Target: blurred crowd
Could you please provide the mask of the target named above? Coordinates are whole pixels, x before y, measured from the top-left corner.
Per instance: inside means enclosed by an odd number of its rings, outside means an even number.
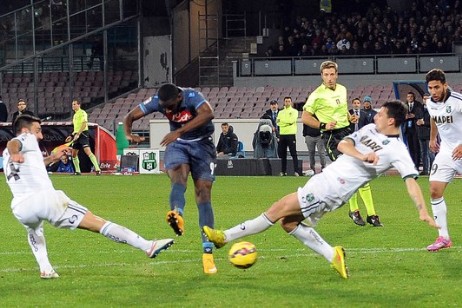
[[[291,20],[286,17],[283,32],[278,38],[277,42],[266,50],[265,57],[293,56],[352,55],[449,53],[452,52],[453,42],[462,40],[462,8],[460,0],[416,0],[410,5],[410,9],[398,13],[385,4],[370,3],[367,7],[359,8],[353,6],[348,10],[343,9],[329,13],[321,11],[314,17],[297,16]]]

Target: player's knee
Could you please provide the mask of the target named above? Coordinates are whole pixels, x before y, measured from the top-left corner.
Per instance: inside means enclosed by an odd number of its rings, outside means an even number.
[[[298,224],[298,222],[296,221],[290,220],[285,217],[280,220],[281,227],[284,229],[285,232],[289,233],[293,231],[295,229]]]

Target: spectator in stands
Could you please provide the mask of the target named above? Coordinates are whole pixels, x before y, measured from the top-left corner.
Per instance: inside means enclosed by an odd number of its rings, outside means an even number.
[[[349,50],[351,46],[351,44],[349,40],[344,37],[342,37],[337,43],[336,45],[338,50],[342,50],[344,47],[347,50]]]
[[[288,55],[285,49],[285,47],[282,43],[280,46],[279,44],[277,48],[273,53],[275,57],[283,57]]]
[[[287,148],[289,148],[290,153],[292,157],[294,169],[294,175],[299,176],[301,172],[298,168],[298,160],[296,146],[297,122],[298,116],[298,112],[293,106],[291,97],[284,97],[284,107],[278,114],[276,122],[279,128],[279,143],[278,148],[279,156],[281,159],[281,169],[280,176],[287,176]]]
[[[221,124],[222,133],[220,135],[218,143],[216,148],[217,154],[218,157],[229,156],[236,156],[238,141],[238,139],[237,135],[233,132],[233,127],[228,124],[227,122]]]
[[[8,116],[7,106],[4,103],[2,99],[2,96],[0,96],[0,122],[7,122]]]
[[[279,138],[279,129],[277,125],[277,118],[279,111],[278,103],[277,100],[273,99],[274,100],[270,100],[270,109],[266,110],[263,116],[267,116],[267,118],[271,119],[273,130],[276,134],[277,138]]]
[[[34,115],[32,111],[27,110],[27,102],[23,99],[19,99],[17,105],[18,110],[12,114],[12,122],[13,124],[18,116],[23,114]]]
[[[417,133],[419,140],[421,155],[423,169],[422,170],[421,175],[429,175],[435,156],[435,153],[429,150],[430,132],[430,117],[427,106],[427,102],[430,98],[430,94],[426,92],[423,96],[423,109],[416,111],[416,117]]]
[[[423,114],[423,104],[415,100],[415,93],[411,91],[406,94],[406,103],[408,107],[408,112],[406,116],[406,120],[404,124],[404,134],[406,139],[409,152],[417,170],[419,170],[420,160],[420,147],[416,127],[416,120],[417,122],[416,114]]]
[[[321,131],[317,128],[313,128],[303,123],[303,134],[308,151],[310,169],[305,174],[310,176],[316,174],[316,167],[315,169],[316,161],[315,156],[317,151],[319,158],[321,166],[321,172],[326,166],[326,156],[325,147],[321,138]]]
[[[100,71],[104,71],[104,55],[103,42],[98,38],[97,38],[93,41],[91,51],[90,60],[87,64],[88,68],[92,69],[95,57],[96,58],[98,58],[99,62],[99,67]]]
[[[372,108],[372,100],[371,96],[367,95],[363,98],[363,106],[362,110],[365,114],[366,115],[366,119],[365,121],[367,124],[375,122],[374,121],[374,116],[375,116],[377,112]]]
[[[81,175],[80,162],[78,155],[80,149],[82,149],[88,157],[93,165],[96,175],[101,175],[101,171],[96,157],[91,150],[90,145],[89,133],[88,120],[88,116],[86,112],[81,108],[81,102],[77,99],[72,100],[72,110],[75,112],[73,118],[73,133],[66,138],[65,142],[72,142],[72,158],[75,170],[75,175]]]
[[[365,185],[359,188],[357,192],[353,194],[349,201],[349,215],[353,222],[358,225],[362,226],[366,225],[360,213],[358,201],[358,192],[361,197],[366,208],[367,217],[377,216],[374,205],[371,190],[369,183],[366,183]],[[352,115],[350,127],[352,131],[357,131],[363,127],[369,124],[374,123],[374,117],[370,117],[370,114],[361,109],[361,100],[358,98],[354,98],[352,101],[352,109],[349,110],[350,115]],[[367,101],[370,105],[371,98],[367,96]],[[375,226],[381,226],[381,224],[372,224]],[[374,116],[376,112],[374,111]]]

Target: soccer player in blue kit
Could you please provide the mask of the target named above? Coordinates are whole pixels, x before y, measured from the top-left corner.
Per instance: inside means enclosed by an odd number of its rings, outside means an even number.
[[[143,102],[129,112],[124,119],[124,129],[127,139],[132,142],[138,143],[144,140],[144,138],[132,133],[132,126],[133,122],[153,112],[160,112],[168,118],[170,125],[170,132],[161,140],[161,146],[166,146],[164,158],[165,169],[171,181],[170,204],[170,210],[167,214],[167,221],[177,235],[181,236],[184,232],[184,220],[185,194],[189,172],[193,178],[195,189],[195,197],[199,213],[199,227],[214,225],[214,216],[211,201],[211,190],[214,179],[213,173],[216,156],[216,149],[212,139],[214,128],[212,121],[214,114],[211,106],[201,93],[191,88],[181,88],[173,84],[164,84],[159,89],[157,94]],[[213,274],[217,272],[212,253],[213,245],[201,231],[203,247],[203,269],[205,274]]]

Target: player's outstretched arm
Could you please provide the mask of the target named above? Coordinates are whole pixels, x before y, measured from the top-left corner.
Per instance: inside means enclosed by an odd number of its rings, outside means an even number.
[[[137,143],[144,141],[146,139],[143,137],[141,137],[136,134],[132,134],[132,128],[133,122],[143,117],[144,117],[144,113],[142,111],[139,106],[138,106],[133,109],[124,117],[123,122],[124,130],[127,140]]]
[[[340,141],[340,142],[337,147],[339,151],[346,155],[351,156],[360,160],[363,161],[371,163],[375,165],[378,162],[379,158],[375,152],[371,152],[369,153],[363,154],[356,149],[354,145],[354,143],[352,139],[347,138]]]
[[[405,181],[406,185],[409,195],[415,204],[416,208],[419,213],[419,219],[428,223],[432,227],[436,228],[440,228],[436,223],[433,218],[428,213],[422,192],[420,187],[417,182],[414,178],[407,178]]]

